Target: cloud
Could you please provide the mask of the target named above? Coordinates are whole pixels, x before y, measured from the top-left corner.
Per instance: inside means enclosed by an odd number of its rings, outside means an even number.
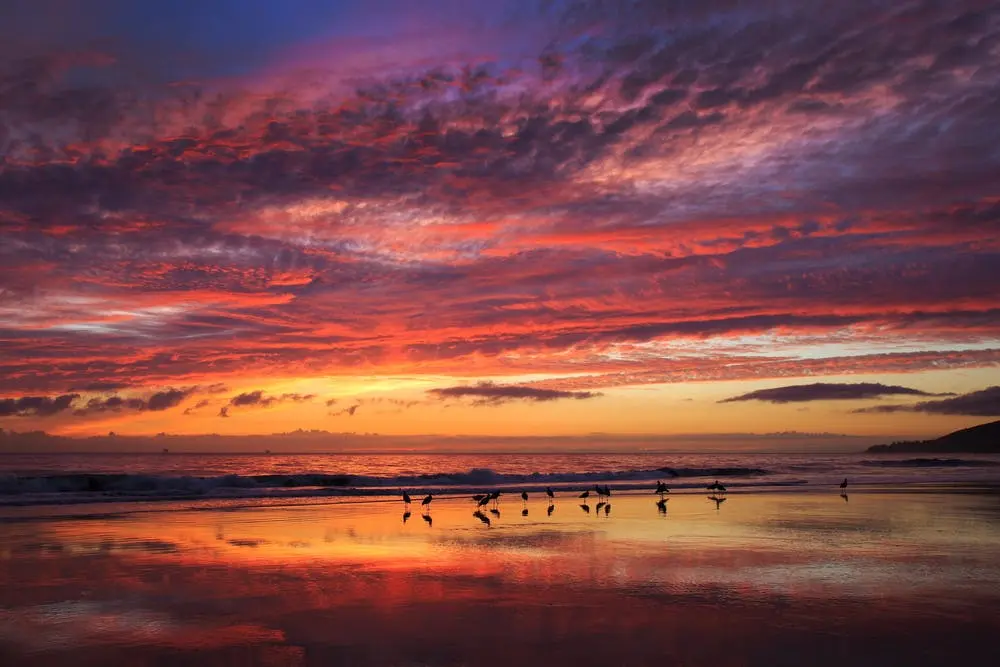
[[[273,405],[287,402],[300,403],[312,401],[316,394],[285,393],[278,395],[267,396],[261,389],[249,392],[245,392],[232,397],[229,399],[227,407],[269,407]],[[227,408],[227,414],[219,416],[229,416]]]
[[[238,19],[220,36],[165,24],[153,50],[139,37],[94,41],[122,25],[104,10],[78,12],[60,29],[40,3],[27,3],[0,27],[0,295],[0,392],[44,396],[218,382],[238,386],[247,369],[272,378],[394,372],[492,378],[544,367],[552,383],[535,388],[570,391],[643,383],[860,373],[882,368],[989,367],[996,361],[967,349],[996,346],[1000,314],[1000,164],[994,147],[1000,142],[996,11],[964,4],[905,0],[889,5],[841,1],[818,12],[807,2],[576,3],[550,7],[543,18],[521,5],[499,22],[479,6],[448,13],[447,26],[429,9],[383,25],[384,40],[353,38],[324,47],[304,34],[331,17]],[[890,337],[908,349],[953,350],[879,364],[872,360]],[[151,396],[100,397],[93,410],[143,411]],[[813,346],[846,346],[873,352],[834,360],[811,354]],[[294,399],[247,392],[243,409]],[[275,21],[292,21],[279,37],[258,32]]]
[[[32,416],[45,417],[56,415],[70,409],[75,401],[79,398],[80,394],[72,393],[53,397],[41,396],[24,396],[17,398],[0,398],[0,417],[28,417]]]
[[[887,385],[879,383],[813,383],[805,385],[795,385],[758,390],[719,401],[721,403],[755,400],[781,404],[799,402],[835,400],[858,400],[897,395],[928,396],[936,395],[919,390],[901,386]]]
[[[1000,386],[992,386],[985,389],[941,400],[925,401],[907,405],[888,405],[876,406],[855,410],[856,413],[875,413],[918,412],[928,414],[991,417],[1000,416]]]
[[[334,416],[334,417],[346,415],[346,416],[353,417],[361,406],[362,404],[358,403],[337,411],[329,413],[329,416]]]
[[[126,397],[115,395],[104,397],[95,397],[88,400],[85,405],[74,412],[77,416],[84,416],[98,413],[127,411],[142,412],[161,412],[176,406],[200,389],[196,386],[183,389],[170,388],[154,392],[145,398],[136,396]]]
[[[599,392],[583,391],[571,391],[548,389],[522,385],[500,385],[489,382],[482,382],[475,385],[465,385],[432,389],[427,392],[440,400],[453,399],[474,398],[473,405],[496,405],[511,401],[520,400],[538,402],[545,402],[563,399],[585,400],[602,396]]]

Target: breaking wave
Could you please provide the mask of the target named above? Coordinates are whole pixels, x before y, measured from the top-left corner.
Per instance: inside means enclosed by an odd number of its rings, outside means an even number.
[[[528,474],[500,473],[488,468],[476,468],[466,471],[403,475],[388,477],[320,473],[208,476],[168,476],[144,474],[95,474],[73,473],[38,475],[0,475],[0,505],[66,504],[110,501],[177,500],[220,498],[376,495],[393,494],[404,487],[412,492],[457,493],[472,489],[484,490],[501,489],[516,486],[518,490],[541,491],[548,486],[562,488],[601,483],[618,490],[643,489],[663,479],[744,478],[767,475],[764,469],[735,467],[665,468],[608,472],[536,472]],[[672,483],[677,488],[699,488],[703,482]]]

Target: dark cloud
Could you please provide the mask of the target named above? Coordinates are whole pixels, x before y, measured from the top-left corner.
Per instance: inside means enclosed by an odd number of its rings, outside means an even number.
[[[353,417],[361,406],[362,404],[358,403],[337,411],[329,413],[329,416],[334,416],[334,417],[347,415],[345,416]]]
[[[545,402],[563,399],[572,399],[581,400],[595,398],[601,396],[600,392],[555,390],[523,385],[500,385],[488,382],[482,382],[475,385],[450,387],[431,389],[428,393],[439,399],[458,399],[469,398],[476,399],[473,404],[480,405],[497,405],[508,401],[521,400],[537,402]]]
[[[275,404],[290,402],[299,403],[312,401],[316,396],[312,394],[284,393],[284,394],[268,396],[261,390],[255,390],[255,391],[242,393],[230,398],[227,406],[236,407],[268,407]]]
[[[152,393],[147,398],[137,397],[124,397],[116,395],[103,398],[97,397],[89,399],[84,406],[76,410],[75,414],[82,416],[96,413],[128,411],[145,412],[143,411],[157,412],[167,410],[178,405],[198,390],[198,386],[184,389],[176,389],[170,388]]]
[[[70,409],[78,398],[79,394],[73,393],[53,397],[39,396],[25,396],[17,398],[6,398],[0,399],[0,417],[27,417],[31,416],[46,417],[55,415]]]
[[[805,385],[796,385],[758,390],[719,401],[721,403],[756,400],[774,403],[785,403],[832,400],[858,400],[897,395],[930,396],[934,394],[902,386],[886,385],[878,383],[814,383]]]
[[[916,412],[930,414],[991,417],[1000,416],[1000,386],[992,386],[985,389],[941,400],[925,401],[907,405],[890,405],[876,406],[856,410],[857,413],[875,413]]]

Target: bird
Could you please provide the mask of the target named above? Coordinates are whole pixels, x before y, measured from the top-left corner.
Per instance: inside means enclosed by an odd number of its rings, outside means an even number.
[[[604,493],[604,491],[600,485],[595,484],[595,490],[599,498],[603,497]]]
[[[551,488],[546,487],[546,494],[549,499],[554,499],[554,493]]]
[[[579,498],[584,500],[585,503],[588,498],[589,498],[589,490],[582,492],[579,496]]]
[[[605,497],[610,498],[611,496],[611,490],[609,486],[605,485],[604,489],[604,493]]]
[[[661,496],[661,499],[664,494],[669,493],[669,489],[668,489],[666,484],[661,481],[657,481],[655,493]]]
[[[411,502],[411,498],[407,492],[406,491],[402,491],[402,497],[404,504],[405,505],[409,505]]]
[[[482,508],[487,506],[491,501],[491,495],[485,495],[478,500],[477,507]]]
[[[475,502],[479,503],[482,499],[488,497],[488,494],[477,494],[472,496],[472,498]]]
[[[403,524],[407,524],[406,523],[411,516],[411,512],[408,510],[404,512],[402,516],[402,520]]]
[[[842,490],[846,490],[848,486],[848,481],[846,477],[840,485],[839,485]]]
[[[496,507],[498,504],[501,493],[500,491],[495,491],[490,494],[490,498],[493,502]]]
[[[421,515],[423,519],[428,525],[428,526],[432,526],[432,517],[428,514],[423,514]]]
[[[433,499],[433,495],[429,494],[422,500],[421,504],[423,507],[427,507],[429,510],[429,506]]]
[[[521,491],[521,496],[523,503],[526,503],[528,499],[528,495],[526,491]]]

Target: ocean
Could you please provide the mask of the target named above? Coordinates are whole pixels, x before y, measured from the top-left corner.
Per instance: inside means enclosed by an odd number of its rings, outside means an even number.
[[[536,493],[548,487],[565,494],[603,484],[618,492],[652,491],[658,479],[667,483],[673,493],[700,491],[718,479],[731,491],[774,490],[796,491],[827,490],[848,478],[852,489],[876,486],[910,488],[921,485],[1000,483],[1000,456],[973,455],[951,456],[882,455],[859,453],[829,454],[695,454],[691,453],[519,454],[202,454],[180,453],[146,454],[0,454],[0,506],[245,498],[295,498],[337,496],[393,496],[402,491],[443,495],[497,490]]]

